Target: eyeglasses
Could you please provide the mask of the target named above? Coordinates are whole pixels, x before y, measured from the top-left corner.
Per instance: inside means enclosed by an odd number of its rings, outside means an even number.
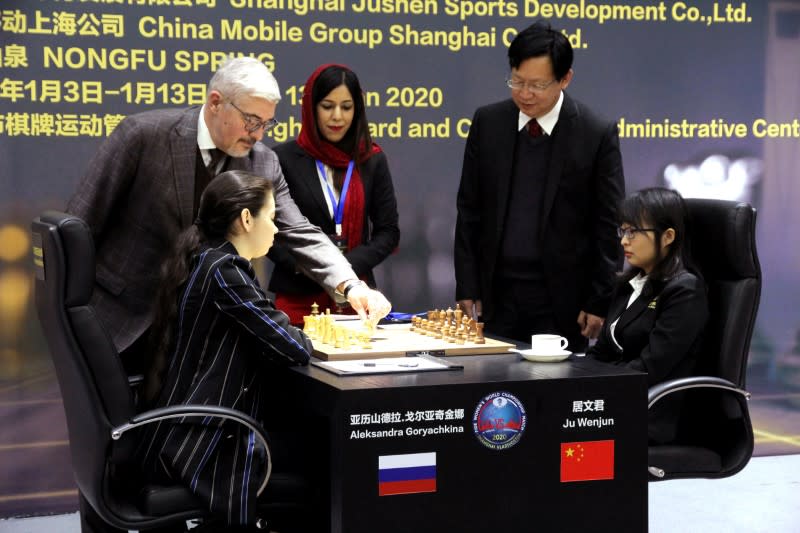
[[[617,232],[618,238],[622,239],[623,237],[628,240],[633,240],[636,236],[639,233],[651,231],[656,231],[656,228],[642,228],[630,227],[626,228],[618,227]]]
[[[530,83],[523,81],[519,81],[511,79],[506,79],[506,85],[513,90],[518,91],[526,90],[531,93],[538,94],[543,92],[556,82],[559,80],[554,79],[546,83]]]
[[[269,131],[277,125],[278,121],[273,118],[263,121],[258,116],[244,112],[230,100],[227,100],[240,114],[244,122],[244,128],[249,133],[253,133],[261,129],[265,132]]]

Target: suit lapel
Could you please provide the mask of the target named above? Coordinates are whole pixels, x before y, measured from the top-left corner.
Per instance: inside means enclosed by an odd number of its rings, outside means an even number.
[[[499,120],[497,131],[493,132],[494,138],[494,146],[490,149],[494,155],[497,198],[497,206],[496,235],[499,240],[503,232],[509,198],[509,193],[513,167],[516,145],[519,110],[512,100],[507,100],[507,106]]]
[[[552,133],[552,139],[553,143],[550,162],[546,180],[540,230],[543,234],[546,227],[566,161],[569,150],[569,142],[573,137],[572,133],[577,115],[577,109],[571,98],[564,92],[564,99],[557,123]]]
[[[177,194],[177,201],[180,214],[181,226],[185,228],[192,224],[192,220],[194,196],[195,169],[198,146],[197,141],[197,123],[199,116],[200,108],[191,108],[186,112],[181,120],[171,132],[169,142],[172,161],[173,177]]]
[[[632,322],[651,307],[651,303],[654,306],[660,293],[663,288],[662,284],[650,282],[649,287],[645,287],[646,291],[641,294],[622,314],[617,325],[618,330],[622,331]]]

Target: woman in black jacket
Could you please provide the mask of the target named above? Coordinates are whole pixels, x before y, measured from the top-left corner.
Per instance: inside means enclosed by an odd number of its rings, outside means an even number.
[[[318,67],[305,84],[302,108],[302,129],[297,139],[274,147],[292,197],[303,215],[323,230],[340,249],[358,277],[372,287],[376,287],[372,270],[389,256],[398,246],[400,235],[397,204],[386,155],[371,138],[361,86],[355,73],[345,65],[327,64]],[[322,288],[298,268],[294,258],[285,247],[275,246],[268,256],[276,264],[268,288],[276,294],[276,306],[288,314],[293,324],[302,324],[304,315],[310,314],[312,304],[317,303],[323,312],[325,308],[344,313]]]
[[[692,373],[702,345],[703,331],[709,316],[705,283],[691,265],[688,242],[688,212],[682,197],[675,191],[662,188],[648,188],[631,195],[622,202],[618,214],[620,225],[618,232],[629,268],[624,272],[614,293],[599,340],[587,353],[596,359],[646,372],[649,386],[669,379],[688,376]],[[654,442],[667,442],[674,438],[676,417],[681,403],[676,399],[657,403],[649,414],[649,439]]]

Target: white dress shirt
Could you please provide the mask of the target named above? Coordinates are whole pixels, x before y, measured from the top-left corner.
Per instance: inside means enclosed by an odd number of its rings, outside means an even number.
[[[633,291],[630,296],[627,304],[626,309],[640,296],[643,288],[647,281],[648,277],[640,273],[629,281],[629,284],[633,287]],[[623,350],[622,346],[618,342],[615,337],[615,329],[620,317],[617,317],[611,325],[610,330],[611,337],[616,346],[621,350]]]
[[[536,119],[545,134],[550,135],[555,127],[557,122],[564,98],[563,90],[559,96],[558,100],[552,109],[547,113]],[[528,116],[520,111],[518,119],[518,131],[521,131],[533,117]]]

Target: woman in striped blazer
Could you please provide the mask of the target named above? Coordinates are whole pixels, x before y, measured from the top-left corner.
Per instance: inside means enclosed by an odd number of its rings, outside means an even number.
[[[287,315],[275,308],[258,283],[250,259],[266,255],[278,230],[274,223],[275,207],[271,181],[244,171],[230,171],[219,174],[204,191],[195,223],[179,237],[174,255],[163,265],[153,333],[155,347],[145,383],[145,399],[151,407],[188,403],[224,406],[245,412],[259,420],[264,420],[270,400],[265,384],[287,365],[307,364],[313,348],[304,332],[290,325]],[[255,444],[251,430],[234,423],[194,418],[152,424],[138,451],[148,477],[183,481],[218,517],[235,526],[255,523],[256,493],[266,471],[266,452]]]

